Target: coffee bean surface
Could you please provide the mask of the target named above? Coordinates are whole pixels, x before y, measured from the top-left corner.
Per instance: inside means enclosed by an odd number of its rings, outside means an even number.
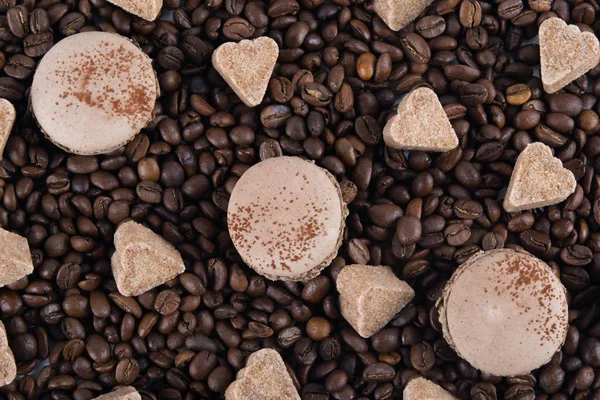
[[[104,0],[7,0],[0,3],[0,96],[14,105],[17,114],[0,162],[0,227],[27,240],[34,272],[0,288],[0,316],[16,361],[17,378],[0,389],[0,397],[15,400],[89,400],[123,386],[133,386],[144,400],[221,399],[251,354],[267,348],[278,352],[301,400],[400,399],[409,380],[422,376],[455,398],[479,400],[578,400],[600,398],[600,324],[598,291],[600,287],[600,67],[594,67],[553,94],[546,93],[539,75],[540,51],[536,38],[543,21],[555,16],[584,32],[599,33],[597,1],[535,0],[457,0],[415,1],[413,16],[394,32],[378,14],[377,2],[358,0],[165,0],[148,22]],[[566,288],[569,325],[564,346],[543,367],[515,377],[500,378],[478,371],[457,355],[444,339],[436,304],[453,272],[480,250],[525,249],[546,263]],[[158,85],[160,96],[143,110],[149,117],[131,141],[102,155],[71,154],[50,142],[29,109],[34,74],[52,48],[85,32],[108,32],[120,35],[151,59],[150,83]],[[349,213],[339,234],[339,248],[318,276],[299,281],[272,281],[252,270],[236,250],[226,216],[237,185],[248,170],[262,161],[283,156],[302,158],[329,172]],[[373,336],[364,339],[342,316],[336,282],[345,265],[384,265],[414,290],[415,297]],[[186,271],[129,298],[119,293],[111,265],[117,228],[131,219],[164,238],[181,256]],[[518,156],[532,143],[542,143],[575,180],[574,190],[554,204],[508,212],[502,205]],[[397,115],[399,102],[414,89],[433,91],[456,139],[444,152],[394,149],[385,144],[384,126]],[[247,107],[212,64],[212,55],[221,45],[265,37],[277,44],[278,56],[255,107]],[[102,104],[115,117],[137,121],[128,104]],[[94,77],[99,83],[111,61],[106,54],[96,54]],[[75,119],[83,134],[97,128],[84,119]]]

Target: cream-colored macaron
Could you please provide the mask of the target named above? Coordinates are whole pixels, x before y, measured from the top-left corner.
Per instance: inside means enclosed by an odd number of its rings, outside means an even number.
[[[41,60],[34,76],[31,92],[31,104],[38,123],[44,132],[57,146],[75,154],[100,154],[109,152],[129,142],[153,117],[153,110],[158,91],[155,75],[149,58],[128,39],[116,34],[104,32],[86,32],[70,36],[57,43]]]
[[[228,213],[228,229],[234,245],[243,260],[261,275],[273,280],[299,280],[308,279],[318,275],[323,268],[327,266],[336,255],[341,243],[347,209],[343,201],[340,187],[334,177],[325,170],[310,162],[297,157],[277,157],[268,159],[253,166],[245,172],[236,184],[229,200]]]
[[[568,325],[568,309],[566,297],[566,290],[547,264],[528,253],[505,249],[499,249],[476,254],[459,267],[447,284],[438,306],[444,337],[459,355],[477,369],[496,376],[514,376],[527,373],[550,361],[565,341]]]

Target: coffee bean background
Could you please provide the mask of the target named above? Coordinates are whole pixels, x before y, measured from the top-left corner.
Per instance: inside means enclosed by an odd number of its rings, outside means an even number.
[[[590,32],[600,32],[598,0],[437,0],[406,29],[395,34],[376,16],[371,3],[360,0],[273,0],[268,2],[239,0],[165,0],[162,20],[145,22],[102,0],[6,0],[0,3],[0,95],[16,104],[19,117],[0,163],[0,226],[28,237],[36,272],[0,290],[0,310],[18,366],[18,379],[0,390],[4,399],[88,400],[118,385],[135,385],[145,400],[219,399],[249,354],[265,346],[278,349],[303,400],[399,399],[405,383],[413,376],[424,375],[463,400],[600,400],[600,182],[600,68],[595,68],[557,94],[546,95],[536,74],[540,48],[532,42],[542,21],[555,15]],[[504,247],[525,249],[548,262],[568,290],[571,324],[565,345],[547,365],[522,377],[499,378],[480,373],[457,356],[443,339],[434,304],[453,271],[477,251]],[[113,31],[130,38],[152,58],[163,95],[156,101],[154,120],[131,143],[105,156],[67,155],[44,138],[27,108],[30,83],[40,58],[62,37],[90,30]],[[267,281],[242,264],[225,229],[228,198],[240,176],[254,163],[285,154],[311,159],[337,177],[350,210],[340,254],[321,276],[304,283]],[[416,290],[416,299],[370,340],[361,338],[340,316],[334,282],[340,270],[349,263],[387,264]],[[174,244],[187,262],[185,274],[133,299],[118,294],[109,265],[116,225],[129,218],[142,222]],[[430,86],[437,94],[461,142],[455,150],[441,154],[389,149],[382,142],[382,130],[399,96],[419,86]],[[512,214],[504,213],[500,204],[518,153],[535,140],[549,145],[578,180],[577,190],[563,204]],[[264,35],[274,38],[281,51],[262,106],[246,108],[211,66],[211,53],[219,44]]]

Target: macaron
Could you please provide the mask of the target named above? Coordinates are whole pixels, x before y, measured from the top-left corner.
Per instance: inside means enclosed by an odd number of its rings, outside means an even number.
[[[458,355],[483,372],[498,376],[514,376],[527,373],[548,362],[564,343],[568,328],[568,309],[565,288],[547,264],[526,252],[507,249],[497,249],[476,254],[458,268],[445,287],[442,297],[438,302],[438,309],[445,339]]]
[[[48,138],[58,146],[71,153],[89,155],[106,153],[112,151],[129,142],[153,117],[154,104],[158,94],[158,87],[150,58],[128,39],[116,34],[105,32],[86,32],[70,36],[57,43],[41,60],[35,73],[31,90],[31,105],[38,123]]]
[[[298,281],[315,277],[334,259],[341,244],[347,211],[338,182],[329,172],[313,163],[297,157],[278,157],[267,159],[253,166],[244,173],[236,184],[231,194],[228,207],[228,228],[233,243],[243,261],[260,274],[272,280]]]

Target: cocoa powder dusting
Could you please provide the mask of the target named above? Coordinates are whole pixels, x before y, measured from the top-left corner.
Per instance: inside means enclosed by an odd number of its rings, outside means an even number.
[[[229,222],[230,236],[243,249],[249,249],[258,244],[267,248],[267,255],[271,258],[276,258],[293,262],[299,261],[315,247],[319,237],[326,234],[325,227],[321,219],[321,214],[328,211],[327,208],[318,207],[314,202],[304,204],[305,213],[296,218],[297,226],[288,227],[287,222],[273,221],[273,225],[280,228],[280,234],[277,240],[266,240],[258,236],[249,237],[248,233],[253,232],[252,225],[270,216],[273,210],[276,211],[280,208],[269,201],[264,205],[253,201],[247,206],[240,207],[239,212],[234,215]],[[270,267],[274,270],[279,269],[289,271],[292,270],[286,262],[277,263],[271,262]]]
[[[523,304],[520,300],[524,293],[534,298],[537,306],[541,309],[551,309],[551,304],[560,297],[560,293],[554,287],[547,271],[543,271],[540,265],[532,260],[524,257],[512,257],[505,255],[503,259],[488,267],[492,269],[504,269],[505,273],[499,275],[494,290],[498,297],[508,296],[519,310],[520,315],[531,313],[532,308]],[[551,322],[554,316],[550,313],[542,318],[532,318],[529,322],[533,331],[539,336],[540,344],[547,341],[553,342],[563,337],[566,326],[559,326]]]
[[[89,107],[104,111],[107,115],[125,118],[132,127],[137,127],[145,122],[154,105],[155,87],[150,84],[139,84],[132,82],[132,77],[139,75],[143,65],[147,61],[144,55],[133,51],[124,46],[102,41],[100,49],[94,49],[90,51],[75,53],[73,59],[77,59],[75,66],[71,65],[57,68],[56,76],[68,88],[60,95],[61,99],[73,98],[77,100],[66,104],[66,107],[80,107],[81,103]]]

